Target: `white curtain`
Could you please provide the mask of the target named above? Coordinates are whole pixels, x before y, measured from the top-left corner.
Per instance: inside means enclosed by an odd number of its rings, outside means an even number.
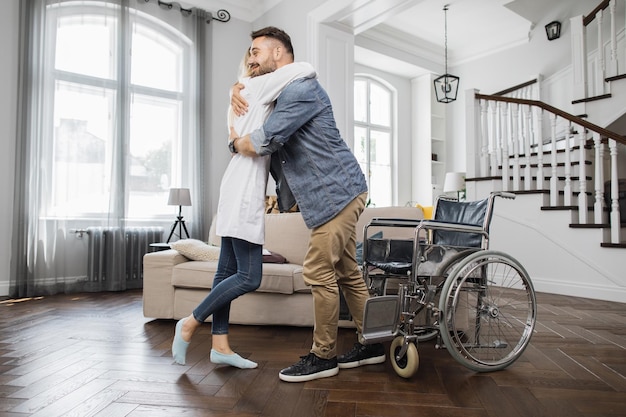
[[[93,1],[23,0],[20,4],[20,67],[16,175],[15,217],[11,267],[10,296],[21,297],[66,292],[122,290],[128,287],[124,270],[128,243],[122,238],[115,241],[106,278],[89,276],[90,235],[86,231],[95,227],[122,232],[129,229],[162,227],[166,238],[179,208],[166,205],[169,187],[191,189],[192,207],[184,207],[186,224],[192,237],[206,236],[200,203],[203,199],[202,145],[204,137],[202,84],[210,14],[198,9],[186,10],[177,5],[151,0],[97,0]]]

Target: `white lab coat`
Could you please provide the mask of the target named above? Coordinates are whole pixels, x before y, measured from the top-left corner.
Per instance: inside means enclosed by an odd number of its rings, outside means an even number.
[[[230,161],[221,182],[216,224],[216,235],[224,237],[232,237],[262,245],[264,241],[264,219],[266,188],[270,161],[269,156],[247,157],[240,154],[234,154]],[[248,103],[248,112],[244,115],[235,118],[229,110],[229,121],[234,127],[236,132],[242,136],[252,132],[261,126],[272,110],[274,102],[284,87],[297,78],[312,77],[316,75],[314,68],[309,63],[299,62],[286,65],[270,73],[255,77],[240,80],[246,87],[240,92]]]

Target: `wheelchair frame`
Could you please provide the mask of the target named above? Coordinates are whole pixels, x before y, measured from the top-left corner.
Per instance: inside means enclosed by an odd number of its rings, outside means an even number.
[[[419,357],[417,349],[419,342],[436,339],[436,348],[445,347],[458,362],[479,373],[504,369],[519,358],[530,341],[536,321],[536,296],[530,277],[522,265],[510,255],[489,249],[489,230],[495,197],[515,199],[514,193],[494,192],[487,199],[474,202],[459,202],[441,198],[435,203],[435,220],[420,220],[375,218],[363,229],[363,275],[372,296],[366,303],[360,340],[364,345],[392,340],[389,354],[396,373],[405,378],[413,376],[419,368]],[[413,239],[373,239],[368,233],[372,227],[382,230],[389,228],[413,228]],[[398,282],[397,290],[388,286],[391,279]]]

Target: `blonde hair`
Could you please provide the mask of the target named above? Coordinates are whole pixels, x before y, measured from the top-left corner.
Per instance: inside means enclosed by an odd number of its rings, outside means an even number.
[[[249,66],[248,65],[248,61],[250,57],[251,53],[249,47],[246,51],[244,56],[240,64],[239,71],[239,76],[242,78],[251,76],[251,71]]]

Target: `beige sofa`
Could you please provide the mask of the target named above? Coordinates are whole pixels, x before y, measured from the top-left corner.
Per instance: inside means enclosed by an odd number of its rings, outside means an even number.
[[[312,296],[309,288],[302,279],[302,266],[306,251],[310,232],[306,227],[300,213],[265,214],[266,230],[266,240],[264,248],[285,257],[288,263],[264,263],[262,283],[256,291],[243,295],[231,303],[230,322],[236,324],[313,326]],[[218,261],[192,261],[173,249],[150,253],[144,256],[143,315],[152,318],[177,319],[187,316],[210,291]],[[366,208],[357,225],[357,240],[362,240],[364,226],[374,217],[423,219],[423,212],[420,208],[410,207],[384,207],[382,208]],[[212,225],[209,240],[210,245],[220,245],[219,237],[215,236]],[[350,326],[351,322],[344,320],[339,325]]]

